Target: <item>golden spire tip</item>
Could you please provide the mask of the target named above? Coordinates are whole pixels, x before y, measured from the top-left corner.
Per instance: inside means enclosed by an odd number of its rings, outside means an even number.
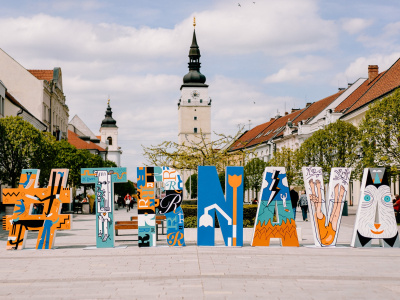
[[[193,21],[193,25],[195,28],[196,24],[196,18],[194,16]]]

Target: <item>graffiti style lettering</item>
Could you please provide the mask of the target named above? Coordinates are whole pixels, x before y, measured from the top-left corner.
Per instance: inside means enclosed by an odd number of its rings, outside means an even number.
[[[66,188],[68,173],[68,169],[53,169],[51,172],[48,188],[39,188],[38,185],[40,170],[34,169],[24,169],[21,174],[19,187],[16,189],[3,189],[3,204],[15,204],[14,213],[6,217],[6,229],[10,231],[7,244],[7,249],[13,249],[18,250],[24,248],[28,230],[39,230],[36,249],[52,249],[56,233],[57,230],[70,230],[72,219],[71,215],[61,214],[60,213],[62,203],[71,203],[71,197],[70,190]],[[43,212],[39,214],[33,208],[39,204],[43,204]]]
[[[226,199],[223,193],[215,166],[198,166],[198,224],[197,237],[199,246],[214,246],[215,234],[215,213],[216,213],[220,224],[224,240],[225,246],[243,246],[243,171],[243,167],[226,167],[227,182],[226,187]]]
[[[260,201],[258,206],[251,246],[269,246],[271,238],[279,238],[282,246],[293,246],[298,247],[299,245],[296,228],[291,205],[285,205],[288,200],[290,204],[290,195],[285,168],[281,167],[268,167],[264,170]],[[273,220],[274,216],[277,218],[275,223]]]
[[[114,183],[127,182],[126,168],[88,168],[84,169],[81,169],[81,180],[82,184],[95,183],[95,192],[96,222],[96,248],[110,248],[114,247],[114,219],[113,215],[114,211],[114,195],[113,191],[114,187]]]
[[[330,176],[328,195],[327,193],[328,204],[325,199],[322,167],[303,167],[303,175],[307,196],[308,204],[313,232],[315,246],[319,247],[334,246],[336,245],[342,214],[342,212],[348,189],[351,172],[351,168],[332,168]]]
[[[351,244],[352,247],[370,247],[373,239],[378,239],[381,247],[400,247],[399,236],[391,198],[391,195],[388,178],[385,168],[366,168],[364,170],[361,188],[361,192]]]

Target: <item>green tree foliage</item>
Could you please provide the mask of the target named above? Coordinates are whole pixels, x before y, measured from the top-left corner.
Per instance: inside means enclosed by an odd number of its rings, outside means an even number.
[[[200,139],[199,142],[190,142],[182,144],[179,144],[175,142],[165,141],[158,145],[154,146],[146,147],[142,145],[144,155],[149,163],[148,166],[162,166],[171,167],[177,170],[197,170],[197,166],[216,166],[218,172],[223,171],[228,162],[237,158],[237,154],[228,152],[229,145],[241,135],[241,131],[238,131],[234,137],[215,133],[217,139],[213,141],[207,141],[201,131],[199,134]],[[245,156],[249,153],[245,152],[241,155]]]
[[[128,182],[114,184],[114,193],[120,196],[126,196],[124,195],[129,194],[131,195],[136,194],[136,189],[132,181],[128,180]]]
[[[197,173],[193,173],[186,181],[185,184],[186,190],[190,192],[191,196],[191,199],[196,199],[197,197],[197,180],[198,178]]]
[[[317,166],[322,167],[323,171],[326,176],[329,176],[332,167],[352,167],[357,172],[353,172],[353,174],[360,174],[360,159],[357,150],[360,146],[360,134],[357,128],[351,124],[340,120],[330,124],[323,129],[317,131],[302,144],[299,150],[299,166]]]
[[[48,136],[44,136],[42,133],[29,123],[25,121],[20,117],[15,117],[11,116],[0,119],[0,181],[13,187],[17,186],[22,169],[31,168],[36,168],[44,166],[44,159],[47,155],[51,155],[51,151],[49,151],[49,141],[52,141]]]
[[[398,171],[396,167],[400,165],[400,90],[398,89],[391,95],[373,104],[366,113],[366,114],[360,126],[360,130],[362,135],[362,149],[364,156],[363,161],[366,167],[373,167],[380,166],[391,167],[392,171]]]
[[[190,191],[192,200],[197,198],[197,187],[198,177],[196,172],[195,174],[193,174],[186,180],[185,185],[187,191]],[[219,172],[218,177],[223,193],[225,193],[225,171],[221,172]]]
[[[301,168],[299,165],[299,158],[298,160],[299,151],[298,149],[294,150],[290,148],[284,147],[275,152],[274,157],[268,163],[269,166],[285,167],[288,183],[290,188],[291,185],[300,185],[302,182]]]
[[[267,165],[267,163],[262,160],[258,158],[254,158],[251,160],[245,165],[244,170],[244,189],[247,190],[254,190],[258,195],[258,192],[261,188],[262,181],[262,177],[264,170]]]
[[[43,133],[38,130],[28,122],[24,121],[21,117],[14,117],[12,116],[0,119],[0,181],[13,187],[17,186],[22,169],[40,169],[41,174],[39,179],[41,186],[47,185],[51,169],[56,168],[65,168],[69,169],[68,183],[72,186],[81,186],[80,179],[81,174],[79,169],[83,168],[106,167],[116,167],[115,163],[111,161],[105,161],[99,156],[91,153],[87,150],[79,150],[64,140],[58,141],[49,133]]]

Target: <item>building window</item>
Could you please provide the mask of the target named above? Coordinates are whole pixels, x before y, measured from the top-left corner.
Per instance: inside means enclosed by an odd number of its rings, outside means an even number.
[[[112,143],[112,138],[110,135],[108,138],[107,136],[108,145],[110,145],[111,147]]]
[[[198,132],[196,127],[195,129],[194,127],[194,133],[197,133]]]
[[[194,116],[194,120],[197,120],[197,116]]]
[[[1,116],[5,116],[5,110],[4,106],[5,104],[5,100],[4,98],[0,96],[0,114]]]
[[[188,103],[191,103],[191,99],[188,99]]]
[[[203,101],[204,100],[200,99],[200,103],[203,103]]]

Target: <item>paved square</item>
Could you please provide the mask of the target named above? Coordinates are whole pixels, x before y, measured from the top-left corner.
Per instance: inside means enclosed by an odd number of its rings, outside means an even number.
[[[34,232],[30,232],[26,250],[18,251],[6,251],[7,232],[0,230],[0,298],[5,299],[150,299],[158,298],[169,299],[249,299],[257,298],[274,299],[393,299],[398,298],[400,291],[400,277],[398,269],[400,265],[400,249],[386,249],[375,247],[368,249],[354,249],[349,247],[354,219],[355,208],[349,208],[350,216],[343,216],[339,237],[339,246],[335,248],[318,249],[304,245],[313,245],[313,241],[310,223],[297,220],[297,226],[302,228],[301,248],[277,247],[249,247],[251,229],[246,229],[244,247],[240,248],[212,247],[196,247],[196,229],[185,229],[187,247],[177,248],[167,247],[164,234],[160,236],[157,248],[137,248],[137,235],[133,235],[134,231],[124,230],[116,238],[116,249],[87,249],[95,245],[95,215],[75,215],[71,231],[58,233],[55,242],[55,250],[33,250],[36,241]],[[115,210],[115,220],[127,220],[137,211]],[[217,244],[222,245],[222,237],[216,235]]]

